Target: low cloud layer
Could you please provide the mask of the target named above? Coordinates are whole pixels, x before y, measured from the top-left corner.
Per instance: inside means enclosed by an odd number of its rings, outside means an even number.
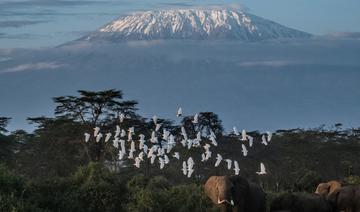
[[[17,66],[6,69],[0,73],[8,73],[21,72],[33,70],[51,70],[60,68],[64,66],[63,64],[59,64],[55,62],[40,62],[36,63],[30,63],[17,65]]]
[[[46,21],[37,21],[21,20],[10,20],[8,21],[0,21],[0,28],[17,28],[29,25],[40,24],[38,23],[43,23]]]

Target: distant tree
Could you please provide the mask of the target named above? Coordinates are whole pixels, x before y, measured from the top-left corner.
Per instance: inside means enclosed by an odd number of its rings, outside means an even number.
[[[3,132],[9,132],[6,130],[7,124],[8,126],[10,119],[11,121],[11,118],[5,117],[0,117],[0,133]]]
[[[201,132],[205,134],[209,135],[211,131],[215,133],[216,135],[220,135],[223,133],[223,129],[222,122],[219,118],[218,115],[212,112],[200,112],[198,115],[198,122],[197,124],[193,124],[194,116],[187,116],[183,118],[182,123],[187,132],[190,136],[195,136],[197,132]]]
[[[122,113],[128,117],[132,117],[135,116],[136,106],[138,103],[135,101],[122,101],[123,95],[122,91],[118,90],[110,89],[112,90],[96,91],[92,91],[78,90],[79,96],[62,96],[53,98],[56,105],[55,114],[58,116],[62,116],[76,121],[80,121],[84,124],[90,124],[91,127],[102,125],[108,123]]]

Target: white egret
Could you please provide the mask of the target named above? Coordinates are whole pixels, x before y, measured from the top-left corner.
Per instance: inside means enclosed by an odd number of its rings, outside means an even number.
[[[120,141],[120,145],[121,149],[122,152],[126,153],[125,142],[126,141],[122,139],[118,140]]]
[[[100,142],[100,141],[103,136],[103,134],[102,133],[98,133],[96,137],[96,141],[97,143]]]
[[[108,133],[106,133],[105,140],[105,142],[108,142],[112,135],[110,132]]]
[[[164,163],[167,164],[170,162],[169,158],[165,153],[164,158]]]
[[[118,137],[120,135],[121,131],[121,129],[119,125],[116,125],[116,127],[115,136],[113,137]]]
[[[246,141],[247,139],[247,135],[245,130],[243,128],[242,132],[242,136],[241,141]]]
[[[254,138],[252,136],[248,135],[247,137],[249,141],[249,146],[252,147],[253,145]]]
[[[160,124],[156,124],[155,130],[156,132],[159,131],[162,125]]]
[[[140,152],[138,156],[138,157],[141,161],[145,160],[143,159],[144,155],[144,152]]]
[[[187,175],[187,169],[188,171],[186,161],[183,161],[182,165],[182,169],[180,170],[182,170],[184,175]]]
[[[97,136],[100,131],[100,128],[99,127],[95,127],[94,130],[94,137],[98,137]]]
[[[160,157],[159,156],[160,169],[163,169],[165,165],[164,159]]]
[[[137,158],[136,156],[134,166],[137,166],[135,167],[140,168],[140,164],[141,160],[138,156]]]
[[[119,151],[118,155],[118,159],[121,160],[124,158],[125,154],[123,151]]]
[[[268,145],[265,135],[262,135],[262,142],[260,142],[266,146]]]
[[[267,133],[267,142],[270,142],[272,138],[272,133],[269,131],[265,132]]]
[[[119,141],[118,137],[115,137],[113,141],[113,145],[115,148],[119,148]]]
[[[212,152],[210,151],[206,151],[205,154],[206,159],[205,157],[205,159],[206,161],[211,158],[212,154]]]
[[[215,167],[218,167],[220,163],[222,160],[222,156],[219,154],[217,154],[216,160]]]
[[[156,125],[157,123],[158,118],[155,114],[152,118],[154,124]]]
[[[210,137],[211,144],[215,146],[219,145],[218,144],[215,137]]]
[[[239,167],[238,162],[234,160],[234,167],[235,175],[239,175],[240,168]]]
[[[126,116],[122,113],[119,114],[119,119],[120,123],[123,123],[125,117]]]
[[[194,116],[193,120],[192,121],[193,124],[198,124],[198,114],[197,112]]]
[[[227,162],[227,169],[230,170],[232,166],[232,161],[233,160],[229,159],[224,160]]]
[[[86,144],[88,142],[90,138],[90,134],[88,133],[84,133],[85,139]]]
[[[239,134],[238,130],[234,125],[233,129],[233,133],[237,136],[239,136]]]
[[[125,137],[126,136],[126,132],[123,128],[121,131],[120,137]]]
[[[259,172],[255,172],[259,175],[263,175],[268,174],[266,172],[265,165],[262,163],[260,163],[260,171]]]
[[[173,157],[179,160],[180,158],[179,152],[174,152]]]
[[[156,157],[156,155],[152,154],[154,155],[152,155],[150,160],[151,164],[154,164]]]
[[[242,150],[243,156],[245,156],[246,157],[248,153],[248,151],[245,145],[243,143],[242,146]]]
[[[206,161],[206,157],[205,153],[203,153],[201,154],[202,160],[201,159],[202,162]]]
[[[182,109],[183,108],[179,107],[176,115],[178,117],[182,116]]]

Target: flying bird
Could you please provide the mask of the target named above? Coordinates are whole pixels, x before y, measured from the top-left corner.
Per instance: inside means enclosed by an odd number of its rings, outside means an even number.
[[[105,142],[108,142],[112,135],[110,132],[108,133],[106,133],[105,140]]]
[[[194,116],[193,120],[192,121],[193,124],[198,124],[198,114],[197,112]]]
[[[237,136],[239,136],[239,134],[238,130],[234,125],[233,129],[233,133]]]
[[[252,136],[248,135],[247,137],[249,141],[249,146],[252,147],[253,145],[254,138]]]
[[[159,157],[160,169],[162,170],[164,168],[165,164],[165,162],[163,158]]]
[[[123,151],[119,151],[118,155],[118,159],[121,160],[124,158],[125,154]]]
[[[219,154],[217,154],[216,160],[215,167],[218,167],[220,163],[222,160],[222,156]]]
[[[227,162],[227,166],[228,170],[230,170],[232,165],[232,161],[233,160],[229,159],[224,160]]]
[[[161,124],[156,124],[155,129],[156,132],[160,130],[161,126]]]
[[[267,133],[267,142],[270,142],[272,138],[272,133],[269,131],[265,132]]]
[[[259,175],[263,175],[268,174],[266,172],[265,165],[262,163],[260,163],[260,171],[259,172],[255,172]]]
[[[180,158],[179,152],[174,152],[173,157],[179,160]]]
[[[120,123],[123,123],[125,116],[122,112],[119,116],[119,119]]]
[[[136,156],[134,166],[137,166],[135,167],[140,168],[140,164],[141,160],[138,156],[137,158]]]
[[[243,128],[242,132],[242,136],[241,141],[246,141],[247,139],[247,135],[245,130]]]
[[[103,134],[102,133],[98,133],[96,137],[96,141],[97,143],[100,142],[100,141],[103,136]]]
[[[248,153],[248,151],[245,145],[243,143],[242,146],[242,150],[243,156],[245,156],[246,157]]]
[[[234,167],[235,175],[239,175],[239,173],[240,169],[237,161],[234,161]]]
[[[100,128],[99,127],[95,127],[94,130],[94,137],[98,137],[97,136],[100,131]]]
[[[118,137],[120,135],[121,131],[121,129],[119,125],[116,125],[116,127],[115,136],[113,137]]]
[[[182,167],[181,171],[182,170],[184,175],[187,175],[187,166],[186,161],[183,161]]]
[[[152,118],[154,124],[156,125],[157,123],[158,118],[155,114]]]
[[[260,142],[266,146],[268,145],[265,135],[262,135],[262,142]]]
[[[88,133],[84,133],[85,139],[86,144],[88,142],[90,138],[90,134]]]
[[[178,117],[182,116],[182,109],[183,108],[179,107],[176,115]]]

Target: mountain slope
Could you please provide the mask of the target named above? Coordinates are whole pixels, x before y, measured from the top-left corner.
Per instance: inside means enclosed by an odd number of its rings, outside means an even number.
[[[97,40],[124,41],[131,40],[187,39],[200,40],[213,40],[226,39],[248,41],[258,41],[270,39],[303,38],[310,38],[310,34],[286,27],[266,19],[250,14],[228,10],[202,10],[189,9],[185,10],[173,10],[149,11],[128,16],[122,17],[101,28],[83,39],[92,41]]]

